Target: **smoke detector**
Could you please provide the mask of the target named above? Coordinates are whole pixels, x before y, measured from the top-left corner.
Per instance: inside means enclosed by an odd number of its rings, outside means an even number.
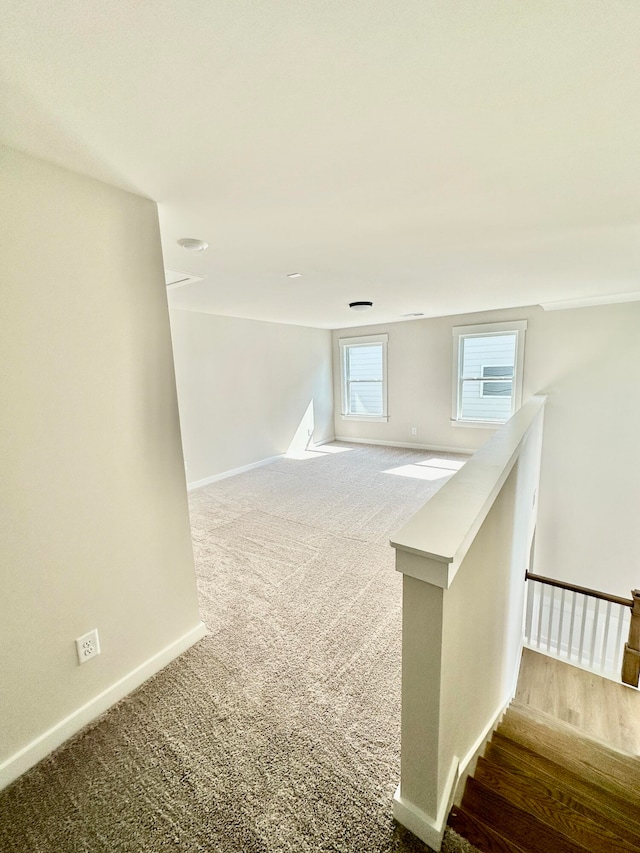
[[[192,252],[200,252],[206,250],[209,244],[202,240],[193,238],[181,238],[176,242],[186,250]]]

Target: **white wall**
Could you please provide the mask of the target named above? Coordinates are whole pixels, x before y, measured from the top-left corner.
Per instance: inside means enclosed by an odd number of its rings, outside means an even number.
[[[0,219],[2,223],[0,341],[1,550],[0,555],[0,787],[190,643],[200,633],[168,318],[156,207],[151,201],[0,147]],[[95,627],[99,630],[103,653],[79,667],[73,640]]]
[[[333,410],[331,360],[331,333],[325,330],[240,319],[174,309],[170,312],[187,480],[192,483],[269,458],[287,451],[292,443],[304,446],[308,440],[308,429],[313,429],[313,441],[319,442],[333,437]]]
[[[624,304],[550,312],[537,307],[404,322],[334,332],[334,392],[337,436],[476,450],[494,431],[451,425],[452,327],[515,319],[528,319],[524,362],[523,401],[535,393],[549,394],[546,414],[535,569],[540,573],[627,596],[631,588],[640,584],[640,303]],[[339,337],[388,332],[389,422],[370,424],[340,419]],[[411,426],[417,426],[417,436],[411,435]]]

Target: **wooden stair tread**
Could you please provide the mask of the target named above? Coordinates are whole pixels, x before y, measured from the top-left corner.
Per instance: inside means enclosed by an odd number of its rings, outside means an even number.
[[[640,757],[627,752],[623,752],[597,738],[582,731],[568,722],[561,720],[514,698],[505,714],[514,717],[525,718],[546,728],[550,728],[560,734],[564,733],[572,739],[576,738],[585,743],[596,753],[606,756],[609,760],[618,762],[620,766],[633,774],[640,774]]]
[[[513,805],[536,818],[559,833],[576,842],[594,853],[610,853],[611,849],[627,853],[640,853],[640,847],[622,838],[609,827],[603,825],[599,814],[589,809],[553,784],[529,774],[516,773],[480,757],[474,776],[474,780],[507,800]]]
[[[640,846],[640,817],[636,818],[630,804],[601,789],[589,784],[567,769],[507,739],[503,739],[497,733],[488,745],[485,754],[487,760],[514,773],[521,773],[540,780],[561,792],[559,799],[593,817],[600,815],[602,823],[622,838]],[[576,806],[574,801],[581,805]]]
[[[579,853],[592,852],[589,848],[567,837],[545,823],[536,816],[525,811],[470,776],[467,780],[462,806],[468,812],[475,815],[491,827],[508,828],[509,840],[530,853]]]
[[[531,853],[527,849],[516,845],[511,841],[506,839],[494,829],[490,827],[476,815],[469,813],[462,807],[454,807],[449,817],[448,824],[452,829],[483,853]]]
[[[617,751],[568,724],[514,700],[487,745],[484,757],[478,759],[474,776],[468,777],[461,806],[451,811],[450,826],[485,853],[640,853],[640,758]]]
[[[499,727],[500,734],[537,752],[541,755],[563,765],[592,783],[605,789],[636,805],[640,805],[640,769],[621,760],[615,755],[598,744],[591,743],[588,738],[575,736],[571,733],[507,711]]]

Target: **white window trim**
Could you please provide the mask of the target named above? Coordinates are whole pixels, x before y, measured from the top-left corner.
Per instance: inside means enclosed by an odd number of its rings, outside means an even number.
[[[511,416],[519,409],[522,403],[522,384],[524,369],[524,352],[527,321],[523,320],[465,326],[452,327],[453,343],[452,384],[452,410],[451,425],[458,427],[471,427],[493,429],[498,429],[505,421],[493,420],[464,419],[460,417],[462,384],[459,379],[459,371],[462,342],[463,337],[516,333],[517,337],[514,376],[514,392],[512,396]]]
[[[372,335],[339,339],[340,351],[341,391],[341,419],[350,421],[383,422],[388,422],[387,391],[387,354],[388,334]],[[348,407],[347,392],[345,348],[352,346],[382,344],[382,366],[383,370],[382,383],[382,393],[383,415],[347,414]]]

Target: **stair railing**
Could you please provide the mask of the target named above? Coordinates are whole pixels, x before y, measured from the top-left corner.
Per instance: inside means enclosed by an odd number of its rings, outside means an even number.
[[[627,599],[527,572],[526,577],[528,581],[525,627],[525,646],[545,653],[613,679],[637,687],[640,676],[640,590],[633,591],[634,599]]]

